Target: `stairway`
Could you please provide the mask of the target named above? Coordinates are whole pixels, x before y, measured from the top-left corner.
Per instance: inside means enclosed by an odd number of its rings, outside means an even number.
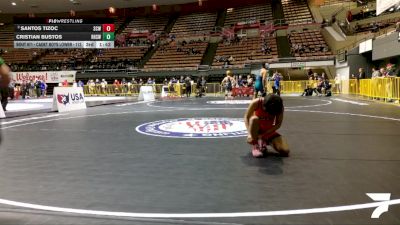
[[[139,68],[143,68],[145,64],[149,61],[157,50],[159,46],[157,45],[153,46],[149,48],[147,52],[145,53],[143,57],[140,61],[138,66]],[[165,34],[169,34],[171,31],[176,21],[177,21],[178,15],[174,15],[170,17],[168,22],[163,31]]]
[[[180,15],[172,15],[169,19],[169,20],[167,24],[164,29],[164,33],[169,34],[171,31],[177,20],[179,16]]]
[[[277,38],[278,52],[279,58],[283,58],[292,57],[291,53],[290,52],[291,47],[290,46],[289,41],[287,37],[288,36],[278,36]]]
[[[274,21],[279,24],[282,24],[285,18],[284,16],[283,7],[280,0],[272,0],[272,9]]]
[[[126,27],[133,19],[134,18],[127,18],[118,28],[115,33],[115,34],[119,34],[123,32],[121,31],[124,31]]]
[[[209,43],[207,47],[205,52],[201,61],[201,65],[207,65],[211,66],[214,60],[216,52],[218,47],[218,43]]]
[[[217,18],[216,22],[215,27],[223,27],[224,25],[227,13],[228,12],[224,9],[225,10],[219,10],[217,14]]]

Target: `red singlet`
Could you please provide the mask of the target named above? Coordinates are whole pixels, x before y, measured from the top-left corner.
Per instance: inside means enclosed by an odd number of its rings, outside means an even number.
[[[270,115],[265,111],[263,109],[263,104],[264,98],[260,98],[258,102],[258,105],[256,109],[254,114],[259,118],[259,134],[263,134],[264,133],[268,130],[275,126],[277,121],[277,117],[275,116]],[[268,134],[262,135],[262,139],[271,141],[274,138],[281,136],[280,134],[275,131],[273,132]]]

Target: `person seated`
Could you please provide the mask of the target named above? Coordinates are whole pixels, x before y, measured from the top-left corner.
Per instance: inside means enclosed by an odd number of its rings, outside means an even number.
[[[316,81],[314,84],[313,91],[315,92],[317,96],[321,97],[322,95],[322,89],[323,81],[321,77],[318,77],[317,83]]]
[[[329,96],[331,96],[331,90],[332,86],[329,81],[330,80],[327,79],[323,80],[322,85],[322,86],[321,90],[324,95],[328,97]]]

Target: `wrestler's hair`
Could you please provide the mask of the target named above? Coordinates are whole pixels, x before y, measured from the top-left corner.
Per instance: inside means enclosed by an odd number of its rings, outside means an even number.
[[[281,97],[277,95],[272,94],[268,94],[270,95],[265,96],[263,104],[263,108],[268,114],[273,115],[278,115],[282,113],[284,108],[283,103],[283,101]]]

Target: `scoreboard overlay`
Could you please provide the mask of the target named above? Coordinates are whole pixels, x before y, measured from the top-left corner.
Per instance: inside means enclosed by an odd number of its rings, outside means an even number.
[[[70,19],[65,19],[29,18],[18,18],[14,20],[14,48],[97,48],[114,48],[115,33],[115,28],[113,19],[109,18]]]

